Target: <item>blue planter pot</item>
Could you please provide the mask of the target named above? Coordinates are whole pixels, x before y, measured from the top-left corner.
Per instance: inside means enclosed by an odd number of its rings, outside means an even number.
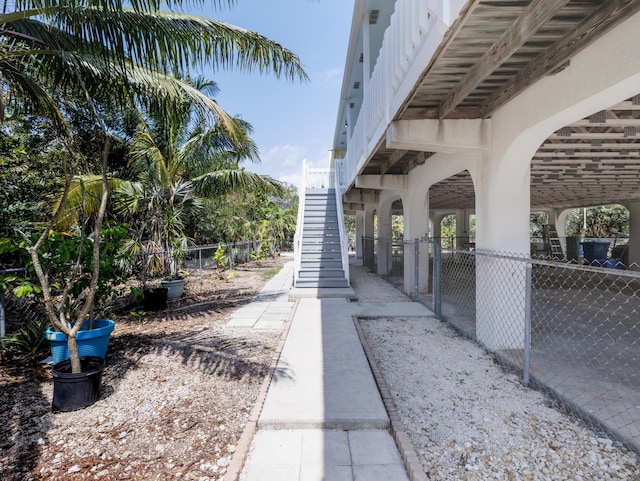
[[[102,319],[96,319],[94,322],[94,328],[90,330],[85,330],[89,321],[84,321],[83,325],[76,337],[80,357],[90,356],[105,359],[111,332],[113,332],[115,325],[114,320]],[[46,337],[50,342],[54,365],[70,358],[69,354],[66,335],[49,327],[46,332]]]

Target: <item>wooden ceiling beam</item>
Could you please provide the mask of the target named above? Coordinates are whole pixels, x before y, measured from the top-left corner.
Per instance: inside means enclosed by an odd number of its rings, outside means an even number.
[[[398,111],[396,119],[400,119],[407,108],[419,92],[420,86],[431,72],[434,66],[443,56],[453,41],[457,39],[458,34],[472,17],[473,12],[481,5],[482,0],[471,0],[466,3],[455,22],[445,33],[443,38],[433,55],[427,67],[424,69],[414,87],[412,92],[403,103]]]
[[[489,114],[510,100],[522,91],[549,73],[561,67],[572,57],[590,44],[592,39],[597,38],[640,10],[640,3],[636,0],[609,0],[603,3],[603,6],[587,18],[583,22],[530,63],[510,80],[482,103],[481,108],[485,114]]]
[[[394,150],[389,157],[389,159],[380,166],[380,174],[384,175],[388,173],[396,164],[404,158],[409,151],[407,150]]]
[[[454,90],[450,92],[440,106],[440,118],[445,118],[471,93],[505,61],[511,57],[523,45],[563,7],[567,4],[570,0],[533,0],[521,14],[490,48],[482,56],[459,82]]]
[[[555,140],[612,140],[616,139],[621,140],[625,140],[628,142],[639,142],[640,137],[624,137],[624,132],[610,132],[606,133],[584,132],[572,132],[570,136],[563,136],[556,133],[548,137],[548,139]]]
[[[579,150],[583,150],[595,152],[606,150],[628,150],[633,148],[640,149],[640,136],[632,143],[632,137],[627,137],[631,142],[617,143],[610,142],[608,143],[603,143],[597,146],[593,146],[589,143],[581,143],[577,142],[567,143],[559,143],[551,142],[542,144],[539,148],[539,151],[546,151]]]
[[[437,108],[407,108],[400,118],[403,120],[438,119],[440,110]],[[450,119],[473,119],[482,118],[482,111],[477,108],[458,108],[450,113],[448,117]]]

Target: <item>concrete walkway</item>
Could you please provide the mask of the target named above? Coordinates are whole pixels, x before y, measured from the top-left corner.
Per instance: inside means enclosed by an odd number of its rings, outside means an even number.
[[[258,430],[253,440],[249,455],[239,479],[245,481],[409,481],[408,476],[396,444],[389,432],[390,421],[359,339],[353,318],[377,316],[431,316],[431,311],[419,304],[410,302],[389,284],[383,286],[393,292],[389,296],[381,292],[380,299],[392,299],[401,296],[403,302],[352,302],[346,298],[300,298],[257,424]],[[252,302],[232,319],[227,326],[260,328],[268,324],[268,306],[252,306]],[[292,268],[280,273],[290,276],[286,288],[278,294],[271,292],[275,302],[289,295],[292,276]],[[354,297],[352,290],[345,297]]]
[[[249,303],[241,307],[234,312],[231,319],[226,325],[225,329],[249,329],[272,330],[282,330],[293,306],[289,299],[289,290],[292,282],[293,270],[293,261],[288,261],[275,276],[271,278],[256,297]]]

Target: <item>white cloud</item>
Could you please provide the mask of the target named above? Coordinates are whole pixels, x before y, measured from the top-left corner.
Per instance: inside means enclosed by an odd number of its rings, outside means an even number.
[[[295,145],[288,144],[284,145],[277,145],[272,147],[265,153],[261,154],[262,163],[275,166],[293,166],[299,164],[300,159],[304,158],[305,152],[305,148]]]
[[[250,170],[271,176],[276,179],[299,187],[302,180],[302,170],[303,160],[307,158],[307,167],[311,169],[318,169],[329,168],[331,155],[329,147],[325,146],[310,153],[307,148],[301,145],[287,144],[285,145],[276,145],[268,149],[265,153],[261,154],[261,163],[257,165],[249,167]]]
[[[343,75],[343,69],[339,68],[333,68],[311,74],[311,79],[314,85],[322,87],[340,87],[342,83]]]

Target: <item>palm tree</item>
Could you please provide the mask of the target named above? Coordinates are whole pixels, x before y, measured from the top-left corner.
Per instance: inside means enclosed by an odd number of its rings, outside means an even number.
[[[140,123],[131,148],[130,166],[137,175],[138,182],[120,184],[119,191],[120,208],[122,212],[144,219],[137,238],[127,245],[128,254],[138,254],[142,252],[167,252],[166,263],[163,270],[173,276],[177,276],[179,260],[182,256],[189,240],[185,230],[187,219],[202,209],[203,199],[222,195],[235,190],[246,190],[267,192],[277,194],[283,190],[281,184],[270,177],[256,174],[239,167],[244,160],[257,161],[258,157],[257,149],[250,137],[252,129],[249,123],[235,118],[234,135],[230,135],[219,122],[212,122],[206,117],[201,115],[191,99],[186,99],[181,105],[168,115],[161,116],[153,115]],[[213,97],[217,91],[215,83],[200,78],[193,81],[194,87],[204,94]],[[158,266],[158,258],[150,257]]]
[[[196,64],[208,64],[216,68],[236,68],[242,71],[268,72],[291,79],[306,79],[298,58],[288,50],[258,34],[222,22],[172,11],[161,11],[159,0],[136,0],[127,8],[121,0],[15,0],[13,11],[7,11],[7,1],[0,17],[0,121],[21,105],[28,105],[32,111],[49,117],[62,136],[67,138],[71,135],[63,109],[57,99],[61,95],[73,95],[85,101],[92,108],[96,122],[102,126],[105,138],[101,164],[101,193],[98,212],[93,222],[92,280],[77,318],[84,319],[92,309],[94,296],[98,287],[100,234],[108,200],[108,154],[111,141],[109,132],[94,107],[101,99],[108,99],[124,109],[144,106],[148,111],[169,112],[188,97],[203,115],[214,119],[230,138],[237,137],[236,123],[210,98],[172,75]],[[29,248],[36,272],[43,288],[44,303],[50,322],[68,336],[73,373],[81,370],[75,339],[81,323],[73,324],[69,313],[63,309],[72,287],[65,285],[60,303],[51,298],[49,282],[41,267],[38,253],[66,202],[74,177],[65,158],[63,164],[65,188],[49,226],[35,244]],[[235,0],[213,0],[216,6],[233,5]],[[183,0],[173,0],[168,4],[171,8],[182,6]],[[77,259],[72,274],[82,268],[82,259]]]
[[[0,81],[2,85],[0,116],[4,117],[5,105],[16,105],[15,100],[29,98],[32,108],[52,118],[60,128],[66,124],[55,93],[62,92],[95,97],[107,94],[127,107],[135,100],[154,103],[158,98],[175,100],[184,95],[192,96],[203,110],[224,120],[228,118],[215,103],[171,74],[186,70],[194,64],[210,65],[217,69],[235,68],[245,72],[257,71],[291,79],[307,79],[299,60],[292,52],[261,35],[220,21],[172,11],[161,11],[159,0],[136,0],[129,8],[120,0],[16,0],[14,12],[3,11],[0,15]],[[213,0],[214,5],[234,4],[235,0]],[[178,8],[185,1],[175,0],[168,5]]]

